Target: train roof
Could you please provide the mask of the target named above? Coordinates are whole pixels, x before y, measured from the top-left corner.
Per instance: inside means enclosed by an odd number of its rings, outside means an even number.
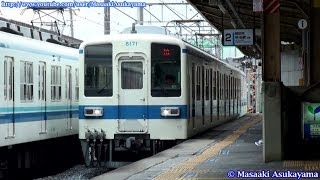
[[[235,71],[237,71],[241,73],[245,76],[245,73],[239,69],[233,66],[228,63],[223,61],[212,55],[208,53],[203,50],[196,47],[191,44],[190,44],[187,42],[185,42],[188,50],[189,52],[191,48],[193,52],[194,53],[190,52],[193,54],[196,54],[200,56],[204,56],[202,57],[210,59],[207,61],[212,61],[213,58],[215,61],[219,61],[220,63],[225,65],[227,67]]]
[[[237,71],[244,74],[244,72],[237,68],[233,66],[206,52],[205,51],[198,48],[174,36],[167,35],[161,34],[145,34],[139,33],[141,34],[121,34],[109,35],[105,35],[94,40],[86,41],[82,42],[80,46],[80,49],[82,49],[87,45],[99,44],[104,43],[109,43],[116,40],[123,40],[134,39],[154,41],[161,42],[165,42],[169,44],[178,44],[186,46],[188,51],[191,51],[188,53],[195,54],[201,56],[202,56],[208,59],[208,61],[214,61],[212,60],[218,61],[222,64],[223,64],[227,67],[235,71]]]
[[[37,54],[53,56],[59,57],[66,59],[74,60],[78,60],[78,50],[73,48],[68,47],[47,42],[36,40],[21,36],[4,32],[0,32],[0,48],[5,48],[22,51],[29,52]]]
[[[109,43],[116,40],[121,40],[136,39],[150,41],[151,39],[155,41],[164,41],[170,43],[185,43],[179,39],[172,36],[165,35],[159,34],[115,34],[113,35],[104,35],[95,39],[87,41],[82,42],[80,46],[80,48],[82,48],[87,45],[106,43]]]

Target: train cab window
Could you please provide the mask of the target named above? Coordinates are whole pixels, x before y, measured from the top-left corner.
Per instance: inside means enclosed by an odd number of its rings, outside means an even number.
[[[59,66],[51,66],[51,100],[54,101],[60,101],[61,99],[61,67]]]
[[[181,96],[181,50],[179,46],[175,45],[152,43],[151,46],[151,95],[154,97],[177,97]]]
[[[84,95],[88,97],[111,97],[113,94],[113,90],[112,59],[112,44],[99,44],[97,45],[90,45],[85,47],[84,58]]]
[[[33,100],[33,65],[31,62],[21,61],[20,68],[20,77],[20,97],[21,101],[28,102]]]

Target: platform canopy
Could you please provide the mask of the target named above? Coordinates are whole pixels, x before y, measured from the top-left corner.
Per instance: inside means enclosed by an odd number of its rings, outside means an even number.
[[[245,54],[254,57],[261,56],[261,36],[262,12],[260,12],[255,8],[256,13],[253,10],[254,3],[261,3],[263,0],[192,0],[187,1],[194,6],[208,21],[222,33],[224,29],[242,29],[255,28],[255,33],[256,43],[252,46],[245,46],[237,47]],[[302,29],[299,28],[298,25],[299,20],[303,19],[308,20],[310,16],[310,4],[309,0],[275,0],[280,3],[281,35],[280,37],[282,42],[293,43],[301,45],[302,41]]]

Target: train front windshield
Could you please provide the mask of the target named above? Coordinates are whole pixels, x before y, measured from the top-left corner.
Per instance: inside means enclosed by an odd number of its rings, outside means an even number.
[[[85,78],[84,76],[85,89],[84,94],[88,97],[112,96],[112,92],[113,88],[112,83],[112,46],[111,44],[103,44],[101,45],[90,45],[85,47],[84,60],[85,67],[84,68]]]
[[[151,70],[152,68],[151,75],[151,95],[154,97],[179,97],[181,94],[181,50],[179,46],[175,45],[152,43],[151,48]]]

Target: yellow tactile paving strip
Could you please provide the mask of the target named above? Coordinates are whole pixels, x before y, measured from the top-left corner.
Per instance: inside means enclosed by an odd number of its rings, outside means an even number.
[[[257,117],[249,122],[248,122],[242,126],[240,128],[220,142],[217,143],[212,146],[204,151],[203,153],[197,156],[179,164],[171,169],[162,174],[161,174],[154,179],[159,180],[171,180],[178,179],[184,174],[191,171],[197,173],[205,173],[205,171],[201,172],[198,172],[198,170],[193,170],[193,167],[199,165],[208,159],[211,158],[216,155],[224,148],[232,144],[233,143],[252,126],[261,121],[261,116],[257,116]]]
[[[320,171],[320,161],[317,160],[313,161],[297,161],[294,160],[290,161],[284,161],[282,165],[285,168],[293,168],[304,169],[306,171]]]

